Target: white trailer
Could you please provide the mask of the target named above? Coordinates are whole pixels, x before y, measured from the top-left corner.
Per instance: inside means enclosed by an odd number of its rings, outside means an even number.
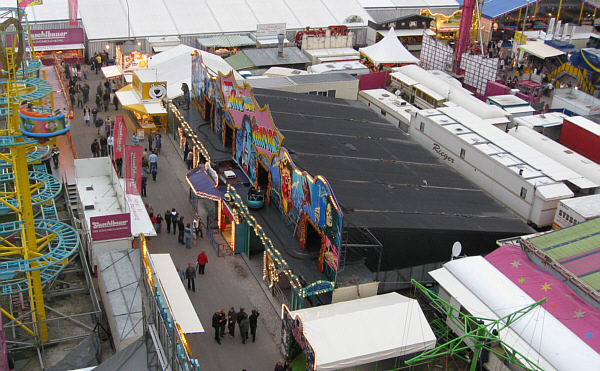
[[[560,229],[583,222],[596,217],[600,216],[600,194],[593,195],[569,199],[560,200],[557,208],[552,227],[554,229]]]

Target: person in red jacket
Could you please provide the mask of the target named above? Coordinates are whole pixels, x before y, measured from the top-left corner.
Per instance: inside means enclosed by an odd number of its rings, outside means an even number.
[[[204,250],[202,250],[199,254],[197,258],[198,269],[198,273],[203,275],[204,274],[205,266],[208,262],[208,260],[207,255],[206,255]]]

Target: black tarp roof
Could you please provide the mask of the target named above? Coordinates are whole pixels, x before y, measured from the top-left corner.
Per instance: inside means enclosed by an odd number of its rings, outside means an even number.
[[[453,241],[461,240],[466,254],[480,254],[495,249],[495,239],[534,232],[526,223],[416,142],[412,141],[408,135],[388,122],[362,102],[262,89],[252,89],[259,105],[268,104],[275,124],[285,138],[283,144],[289,151],[295,164],[313,175],[323,175],[329,181],[347,220],[359,227],[368,227],[384,245],[384,268],[410,266],[448,260]],[[427,257],[416,254],[408,262],[402,253],[402,263],[397,263],[399,256],[392,251],[402,251],[409,241],[427,250]]]

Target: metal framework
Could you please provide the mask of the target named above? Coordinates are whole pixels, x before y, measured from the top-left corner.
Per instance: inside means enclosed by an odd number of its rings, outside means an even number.
[[[484,348],[491,353],[516,365],[526,370],[544,370],[515,349],[501,340],[499,334],[547,300],[545,298],[531,305],[520,309],[513,313],[498,319],[479,317],[463,313],[425,287],[412,279],[413,285],[429,299],[433,307],[439,311],[448,320],[463,331],[455,338],[406,361],[407,364],[421,363],[443,355],[454,354],[473,349],[473,356],[469,371],[475,371],[480,354]],[[502,349],[501,353],[489,346],[494,342],[498,343]],[[470,346],[464,341],[468,339],[474,344]],[[492,334],[495,329],[498,335]]]

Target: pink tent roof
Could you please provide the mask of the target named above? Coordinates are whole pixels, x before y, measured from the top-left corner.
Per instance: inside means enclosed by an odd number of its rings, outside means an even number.
[[[581,298],[561,280],[546,272],[530,261],[525,253],[516,246],[512,245],[504,245],[488,255],[484,258],[536,301],[547,298],[542,306],[564,325],[596,351],[600,353],[600,311],[589,304]]]

